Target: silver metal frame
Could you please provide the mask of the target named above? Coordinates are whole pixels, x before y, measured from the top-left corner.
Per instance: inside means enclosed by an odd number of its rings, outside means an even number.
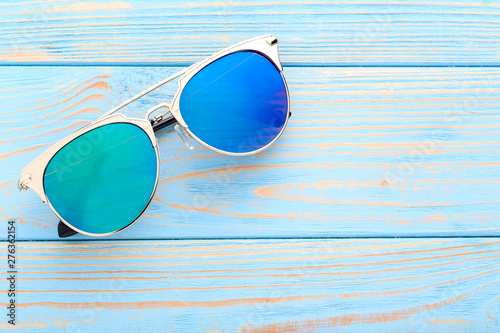
[[[101,234],[90,233],[76,228],[60,216],[47,198],[43,184],[43,175],[48,164],[55,154],[68,143],[80,136],[94,129],[108,124],[117,123],[126,123],[135,125],[142,129],[148,136],[156,152],[157,164],[157,171],[155,185],[147,204],[144,210],[148,207],[153,197],[157,187],[159,177],[160,163],[158,144],[151,124],[148,120],[135,118],[128,118],[120,114],[114,114],[106,117],[97,119],[86,126],[76,131],[64,139],[56,143],[40,155],[21,171],[22,176],[17,183],[20,190],[30,188],[41,198],[44,203],[48,203],[50,207],[59,219],[69,227],[83,234],[91,236],[106,236],[114,234],[127,228],[142,216],[143,212],[133,221],[121,229],[109,233]]]
[[[43,175],[48,164],[54,155],[67,144],[76,138],[98,127],[113,123],[127,123],[135,125],[143,129],[149,137],[156,152],[157,162],[157,172],[155,185],[145,211],[153,197],[158,183],[160,162],[158,146],[151,122],[149,118],[153,112],[163,108],[168,109],[164,113],[154,117],[153,122],[162,120],[167,114],[171,114],[188,135],[207,148],[222,154],[232,156],[243,156],[255,154],[265,149],[274,143],[282,134],[288,122],[290,112],[287,113],[287,118],[282,129],[276,138],[265,146],[255,151],[244,153],[235,153],[223,151],[211,146],[204,142],[191,132],[182,117],[182,113],[179,107],[180,96],[185,86],[192,77],[207,65],[224,56],[239,51],[256,51],[266,56],[279,70],[285,84],[288,103],[288,112],[290,108],[290,101],[288,87],[282,72],[282,66],[279,59],[277,38],[270,34],[250,39],[229,47],[161,81],[105,113],[93,121],[52,146],[37,157],[21,171],[21,176],[17,183],[19,191],[30,188],[41,198],[44,203],[48,203],[50,207],[63,223],[72,229],[89,236],[108,236],[119,232],[127,228],[140,218],[144,211],[133,221],[123,228],[106,234],[94,234],[79,230],[63,219],[57,212],[47,198],[43,184]],[[130,118],[114,113],[141,97],[178,77],[178,88],[171,104],[161,103],[147,111],[144,119]]]

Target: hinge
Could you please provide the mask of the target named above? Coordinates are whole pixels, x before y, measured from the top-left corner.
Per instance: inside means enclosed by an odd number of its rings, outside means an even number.
[[[19,179],[17,183],[17,187],[19,191],[26,190],[29,188],[25,185],[30,181],[31,181],[31,173],[29,173],[24,175],[20,178]]]
[[[170,105],[166,103],[161,103],[153,107],[146,112],[145,118],[149,120],[153,126],[156,123],[160,122],[169,112],[170,114]],[[162,108],[167,109],[167,111],[161,114],[157,115],[154,116],[153,119],[149,119],[150,115],[155,111]]]
[[[164,118],[164,115],[162,114],[158,115],[156,115],[152,118],[154,119],[150,119],[151,125],[154,125],[159,122]]]

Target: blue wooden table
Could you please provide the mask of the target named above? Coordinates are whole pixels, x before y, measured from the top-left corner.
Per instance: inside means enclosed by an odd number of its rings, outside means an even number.
[[[0,328],[42,331],[290,332],[499,332],[500,324],[500,4],[497,0],[420,2],[410,1],[236,1],[224,2],[198,1],[42,1],[4,1],[0,6],[0,205],[3,281],[7,279],[7,221],[14,221],[17,229],[17,326],[7,323],[7,281],[2,289]],[[167,129],[159,133],[161,161],[160,183],[151,206],[137,223],[117,235],[97,239],[79,235],[63,242],[57,236],[57,219],[33,192],[19,192],[15,185],[21,169],[46,148],[147,87],[225,47],[245,39],[268,33],[277,35],[290,91],[293,116],[285,133],[273,147],[255,156],[236,158],[219,155],[199,146],[188,151],[174,131]],[[174,82],[128,106],[124,113],[141,118],[149,107],[171,99],[177,87]]]

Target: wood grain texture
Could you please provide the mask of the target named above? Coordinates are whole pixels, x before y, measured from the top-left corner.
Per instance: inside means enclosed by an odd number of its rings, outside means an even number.
[[[89,2],[74,0],[6,1],[0,3],[0,242],[6,240],[7,219],[17,220],[17,330],[41,332],[133,332],[137,331],[202,332],[500,332],[500,94],[500,3],[494,0],[390,1],[308,1],[286,0],[251,2],[100,0]],[[291,94],[293,116],[285,133],[273,147],[256,156],[241,158],[224,157],[198,146],[190,152],[171,129],[160,132],[161,180],[153,202],[138,223],[118,235],[99,239],[77,236],[66,242],[57,240],[57,219],[33,192],[19,193],[15,185],[20,170],[45,149],[114,106],[187,65],[246,38],[269,33],[277,35]],[[127,107],[126,114],[141,117],[149,107],[171,99],[177,85],[173,83]],[[4,266],[0,290],[6,290],[7,270]],[[0,330],[12,328],[1,319]],[[2,297],[0,307],[6,308],[7,296]]]
[[[499,236],[500,198],[500,68],[284,68],[291,94],[293,116],[285,133],[274,146],[255,156],[236,158],[219,155],[199,146],[190,152],[173,131],[159,132],[161,152],[161,180],[154,199],[144,216],[133,226],[112,238],[139,239],[247,237],[472,236]],[[57,239],[56,219],[48,205],[43,205],[33,192],[19,193],[14,185],[20,170],[47,147],[125,99],[175,72],[178,68],[156,67],[1,67],[0,72],[0,127],[0,184],[3,196],[0,206],[1,216],[19,220],[19,239]],[[148,108],[170,98],[177,88],[173,83],[128,107],[126,114],[142,117]]]
[[[197,61],[226,46],[257,35],[272,33],[280,38],[282,59],[286,64],[333,65],[500,65],[500,4],[493,0],[474,1],[458,0],[427,1],[417,2],[409,0],[377,1],[305,1],[287,0],[250,2],[246,1],[215,2],[206,0],[189,2],[181,1],[107,1],[99,0],[91,2],[60,0],[3,3],[0,7],[0,63],[93,64],[112,63],[135,64],[183,64]]]
[[[496,239],[436,239],[302,240],[253,240],[114,242],[24,242],[18,244],[18,310],[21,330],[86,332],[91,331],[134,331],[217,332],[352,332],[357,331],[388,332],[406,331],[421,332],[454,332],[458,331],[495,332],[500,329],[499,271],[500,241]]]

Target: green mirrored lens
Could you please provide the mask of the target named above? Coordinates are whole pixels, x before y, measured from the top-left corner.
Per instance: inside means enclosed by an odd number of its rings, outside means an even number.
[[[48,164],[44,174],[44,188],[49,201],[60,216],[66,221],[78,229],[92,234],[104,234],[119,230],[127,226],[139,217],[147,206],[154,191],[157,177],[157,155],[149,137],[140,127],[127,123],[113,123],[96,128],[78,137],[66,145],[55,154]]]

